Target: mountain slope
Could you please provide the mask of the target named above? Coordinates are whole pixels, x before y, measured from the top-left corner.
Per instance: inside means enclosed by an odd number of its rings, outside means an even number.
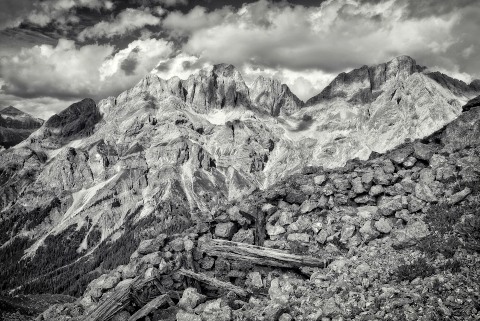
[[[23,112],[12,106],[10,106],[0,110],[0,145],[7,148],[16,145],[25,139],[43,124],[43,120],[35,118],[28,114]]]
[[[337,167],[356,157],[367,159],[372,151],[381,152],[388,150],[409,139],[423,138],[456,118],[461,112],[463,103],[474,93],[460,90],[453,92],[430,77],[410,59],[403,57],[370,69],[380,71],[372,78],[375,85],[365,101],[356,99],[372,84],[368,72],[358,77],[342,76],[332,83],[330,91],[336,94],[341,87],[343,93],[330,95],[318,103],[302,108],[283,86],[274,81],[263,81],[260,90],[249,90],[239,73],[232,65],[218,65],[183,80],[176,78],[165,80],[149,74],[135,86],[116,97],[107,98],[96,104],[87,98],[51,118],[26,141],[12,149],[0,152],[0,251],[12,253],[2,267],[5,278],[2,288],[28,292],[33,289],[78,294],[94,275],[89,272],[112,268],[126,263],[141,239],[163,232],[168,233],[180,232],[220,210],[225,203],[237,200],[257,189],[264,189],[289,176],[311,166]],[[279,116],[270,113],[272,106],[281,106]],[[256,99],[265,91],[269,99]],[[68,282],[71,278],[81,279],[78,283]],[[25,271],[21,276],[14,273],[19,269]],[[300,109],[289,115],[291,107]]]

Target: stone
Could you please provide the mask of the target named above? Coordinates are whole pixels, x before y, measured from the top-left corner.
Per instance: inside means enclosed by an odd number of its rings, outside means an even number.
[[[154,252],[158,251],[160,248],[159,244],[154,240],[156,239],[149,239],[147,240],[142,240],[139,245],[137,249],[137,252],[142,255],[145,255]]]
[[[178,252],[180,252],[184,250],[184,242],[183,238],[176,238],[170,242],[170,245],[173,251]]]
[[[413,148],[414,146],[414,157],[415,157],[422,160],[429,161],[435,152],[435,149],[431,147],[432,146],[428,144],[424,144],[420,142],[415,142]]]
[[[246,283],[246,285],[251,287],[255,289],[259,289],[263,288],[263,282],[262,277],[260,273],[256,271],[248,273]]]
[[[320,185],[324,183],[326,180],[326,176],[322,174],[323,175],[318,175],[313,178],[314,182],[316,185]]]
[[[270,303],[264,308],[263,313],[264,316],[263,320],[268,321],[278,321],[280,317],[286,309],[286,306],[281,304],[275,303]]]
[[[376,206],[362,206],[357,208],[357,214],[360,218],[369,220],[370,219],[376,215],[378,211],[378,207]]]
[[[289,225],[293,223],[293,213],[289,211],[282,211],[281,213],[280,211],[279,217],[277,223],[278,224],[282,226]]]
[[[286,232],[285,228],[279,225],[275,225],[267,224],[266,225],[267,234],[270,236],[275,236],[283,234]]]
[[[378,237],[381,234],[374,228],[373,224],[373,221],[371,220],[367,221],[362,225],[362,226],[359,231],[364,241],[368,242]]]
[[[185,251],[189,252],[193,250],[195,246],[194,242],[190,239],[185,239],[184,242],[184,247]]]
[[[391,181],[392,176],[390,174],[386,174],[383,169],[384,168],[377,168],[374,172],[373,182],[378,185],[389,185]]]
[[[202,321],[202,318],[198,315],[192,312],[188,312],[183,310],[179,310],[176,315],[176,321]]]
[[[269,203],[264,203],[261,208],[262,212],[264,212],[267,216],[271,215],[277,211],[277,207]]]
[[[397,248],[402,248],[415,245],[418,241],[425,237],[429,235],[429,230],[427,225],[422,221],[418,220],[416,221],[411,221],[406,225],[404,229],[394,229],[391,233],[393,240],[393,246]]]
[[[385,216],[389,216],[393,215],[397,211],[401,210],[403,207],[402,197],[401,196],[397,196],[393,197],[383,196],[379,202],[378,203],[379,213],[380,213]]]
[[[437,198],[431,189],[427,184],[423,182],[420,182],[415,185],[415,196],[418,198],[427,202],[437,202],[438,200]]]
[[[221,300],[223,299],[219,299],[207,302],[203,311],[201,315],[202,320],[215,321],[228,321],[232,320],[232,311],[230,307]]]
[[[355,203],[360,204],[365,204],[374,202],[374,198],[372,196],[368,195],[361,195],[363,196],[359,196],[354,199]]]
[[[310,212],[317,208],[317,202],[309,200],[307,200],[303,202],[300,208],[300,212],[301,214],[305,214]]]
[[[227,209],[228,220],[233,221],[231,222],[236,222],[241,225],[247,225],[251,223],[251,220],[249,219],[245,216],[240,213],[240,208],[237,206],[233,206]],[[247,211],[253,210],[254,209],[246,208],[242,208],[242,210]]]
[[[278,321],[292,321],[293,319],[291,315],[287,313],[283,313],[278,319]]]
[[[414,213],[419,211],[423,209],[425,207],[425,203],[423,201],[412,195],[411,195],[409,196],[408,197],[408,209],[410,213]]]
[[[372,196],[377,196],[384,193],[385,190],[383,186],[379,185],[374,185],[370,188],[369,195]]]
[[[179,307],[184,309],[188,311],[195,308],[200,304],[206,301],[206,296],[198,293],[197,289],[193,288],[188,288],[183,291],[182,297],[178,303]]]
[[[246,229],[240,229],[237,233],[236,232],[232,238],[232,241],[237,242],[249,244],[254,244],[254,233],[253,229],[249,229],[245,230]]]
[[[306,200],[308,196],[302,193],[301,191],[290,189],[285,197],[285,201],[288,203],[293,204],[301,204]]]
[[[293,293],[294,289],[291,283],[287,280],[279,278],[276,278],[271,281],[270,289],[269,287],[268,293],[270,297],[270,299],[276,303],[281,304],[288,304],[290,300],[290,295]]]
[[[374,223],[375,228],[380,232],[386,234],[390,233],[393,227],[389,219],[384,218],[380,218],[379,220]]]
[[[373,172],[369,172],[371,171],[364,173],[362,176],[362,183],[367,184],[365,185],[370,185],[372,183],[374,175],[373,176]]]
[[[292,233],[287,236],[287,240],[290,241],[296,241],[304,243],[308,243],[310,241],[310,237],[308,234],[304,233]]]
[[[322,229],[315,237],[315,239],[318,243],[323,244],[325,243],[328,237],[328,233],[326,229]]]
[[[336,189],[341,191],[345,191],[349,189],[350,189],[351,186],[349,181],[345,178],[335,178],[334,180],[333,178],[333,183]]]
[[[415,157],[411,156],[410,155],[404,163],[403,161],[403,166],[406,168],[412,168],[414,166],[417,161],[417,159]]]
[[[130,314],[128,311],[121,311],[117,313],[111,318],[111,321],[128,321],[131,315]]]
[[[234,223],[232,222],[227,222],[223,223],[218,223],[215,228],[215,235],[222,238],[226,238],[230,239],[234,234],[236,231],[236,227]]]
[[[144,257],[142,257],[140,261],[143,263],[151,264],[155,266],[157,266],[161,263],[162,257],[162,253],[160,252],[156,252],[145,255]],[[182,242],[182,247],[183,245],[183,240]]]
[[[154,277],[156,278],[159,274],[159,270],[153,267],[148,267],[144,274],[144,278],[146,279]]]
[[[353,179],[351,183],[352,185],[353,191],[357,194],[361,194],[365,192],[367,192],[366,191],[362,183],[362,181],[361,177],[357,177]]]
[[[345,243],[347,243],[350,238],[354,235],[355,231],[355,225],[349,224],[344,224],[341,231],[341,235],[340,242]]]
[[[468,195],[470,195],[472,191],[470,188],[466,187],[463,190],[456,193],[449,197],[447,201],[449,203],[447,204],[453,205],[458,203],[465,199]]]
[[[410,156],[413,152],[413,146],[409,145],[400,148],[398,148],[393,151],[388,153],[388,157],[389,157],[391,161],[397,164],[401,164],[405,162],[409,155]]]

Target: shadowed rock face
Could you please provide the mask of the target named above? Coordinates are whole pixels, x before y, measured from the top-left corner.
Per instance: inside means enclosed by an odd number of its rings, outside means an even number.
[[[303,106],[303,102],[291,92],[288,86],[279,82],[278,80],[261,76],[260,76],[253,83],[250,90],[250,96],[253,103],[255,105],[261,110],[263,110],[273,116],[288,115],[295,113]]]
[[[0,110],[0,146],[9,147],[16,145],[25,139],[43,124],[43,120],[34,117],[17,109],[17,108],[10,106]]]
[[[28,239],[15,255],[39,258],[35,255],[66,238],[76,241],[69,245],[72,260],[81,259],[102,242],[114,244],[118,238],[138,238],[142,235],[183,230],[195,222],[207,219],[227,202],[240,198],[256,189],[263,189],[308,166],[336,167],[355,157],[366,159],[372,151],[383,152],[410,139],[423,138],[456,118],[461,112],[463,101],[472,93],[452,92],[419,70],[412,59],[402,57],[372,68],[365,67],[340,77],[330,85],[331,97],[314,106],[304,107],[286,87],[273,80],[260,79],[250,91],[239,73],[232,65],[218,65],[183,80],[176,77],[166,80],[149,74],[135,86],[116,97],[111,97],[96,104],[89,98],[74,104],[51,118],[22,144],[12,149],[0,152],[0,206],[4,231],[0,230],[1,245],[13,237]],[[130,256],[129,248],[122,248],[121,255]],[[358,88],[368,97],[360,98]],[[123,240],[122,246],[134,242]],[[60,266],[71,262],[55,262]],[[37,277],[33,268],[30,276]]]
[[[72,105],[58,114],[55,114],[46,121],[45,126],[46,130],[51,134],[60,137],[68,138],[74,136],[79,136],[91,134],[95,125],[101,118],[101,116],[95,102],[91,99],[85,99]]]

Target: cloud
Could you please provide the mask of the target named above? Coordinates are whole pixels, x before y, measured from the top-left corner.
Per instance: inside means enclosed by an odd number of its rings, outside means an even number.
[[[18,26],[22,21],[24,17],[34,9],[34,2],[30,0],[4,0],[0,12],[0,30],[12,27]]]
[[[187,5],[188,3],[188,1],[186,0],[152,0],[156,3],[162,4],[163,5],[167,7],[173,7],[181,5]]]
[[[213,63],[231,63],[239,67],[249,64],[255,66],[301,72],[308,70],[318,70],[328,74],[334,74],[366,64],[370,65],[388,61],[394,57],[405,54],[412,56],[425,65],[437,65],[449,70],[456,68],[460,71],[467,65],[459,57],[458,53],[473,45],[467,52],[476,52],[479,39],[469,39],[468,43],[460,43],[463,36],[460,29],[470,25],[463,20],[473,8],[455,10],[451,12],[441,6],[437,8],[438,15],[412,17],[410,12],[417,1],[409,0],[388,1],[344,0],[326,1],[317,7],[292,6],[285,2],[275,3],[263,0],[245,5],[238,9],[230,7],[210,12],[198,6],[187,13],[173,12],[164,18],[163,26],[170,30],[171,36],[185,39],[182,49],[185,54],[199,57],[203,60]],[[479,21],[472,16],[469,21]],[[432,6],[437,1],[428,1]],[[480,73],[478,67],[473,73]],[[468,33],[474,35],[474,30]]]
[[[140,29],[146,26],[150,26],[159,24],[161,20],[159,17],[153,15],[148,8],[142,9],[136,9],[128,8],[121,12],[111,21],[102,21],[94,25],[83,30],[78,36],[79,41],[84,41],[89,38],[91,39],[106,38],[112,38],[115,36],[120,36],[132,31]]]
[[[150,39],[132,41],[126,48],[115,53],[115,48],[110,45],[87,45],[77,48],[73,41],[61,39],[56,46],[46,45],[41,45],[23,49],[18,55],[11,57],[4,57],[0,59],[0,77],[5,81],[0,94],[14,96],[21,98],[32,98],[49,97],[67,100],[88,97],[99,99],[118,94],[134,85],[146,74],[155,67],[159,60],[168,57],[172,52],[172,44],[164,40]]]

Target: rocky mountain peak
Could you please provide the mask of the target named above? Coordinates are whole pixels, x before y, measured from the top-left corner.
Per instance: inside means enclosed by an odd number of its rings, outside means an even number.
[[[425,68],[417,65],[415,60],[408,56],[399,56],[388,62],[369,67],[365,65],[360,68],[351,71],[347,73],[341,73],[319,94],[309,99],[306,103],[307,106],[315,105],[324,101],[328,101],[339,98],[344,99],[349,102],[355,104],[365,104],[374,101],[382,92],[382,86],[392,79],[403,80],[414,73],[423,71]]]
[[[10,106],[5,108],[1,110],[0,109],[0,114],[6,116],[17,116],[27,114],[22,111],[12,106]]]
[[[292,93],[287,85],[283,84],[278,80],[274,78],[269,78],[259,75],[253,83],[250,89],[250,96],[252,103],[262,110],[268,112],[271,116],[289,115],[299,110],[303,107],[303,103],[296,95]]]
[[[196,112],[205,113],[213,109],[222,109],[230,107],[236,107],[241,106],[250,107],[249,91],[239,71],[233,65],[223,64],[218,64],[211,68],[203,69],[197,74],[190,76],[183,84],[186,91],[186,102],[191,105]]]

